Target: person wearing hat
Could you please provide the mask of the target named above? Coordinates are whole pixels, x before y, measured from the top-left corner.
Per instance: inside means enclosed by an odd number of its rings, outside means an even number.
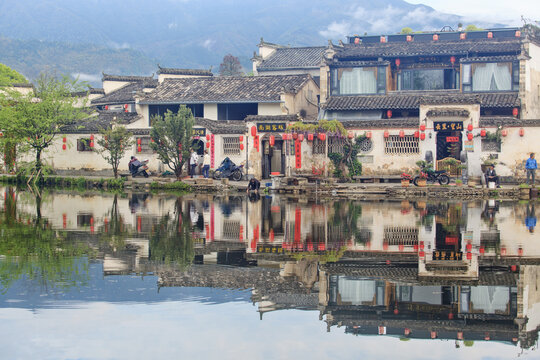
[[[495,182],[497,188],[500,188],[500,183],[499,178],[495,171],[495,165],[493,164],[492,163],[486,172],[485,176],[486,178],[486,183],[493,182]]]

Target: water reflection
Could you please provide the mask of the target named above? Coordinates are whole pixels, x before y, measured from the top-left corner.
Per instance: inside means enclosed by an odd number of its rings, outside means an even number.
[[[184,196],[137,194],[126,195],[59,192],[37,196],[29,192],[5,188],[0,228],[0,307],[18,306],[36,308],[56,305],[49,299],[29,297],[28,293],[61,294],[63,298],[85,302],[104,301],[164,302],[172,299],[200,299],[213,303],[248,301],[257,304],[258,316],[286,309],[315,310],[330,332],[343,326],[345,334],[394,336],[404,341],[412,339],[449,339],[457,347],[469,347],[476,342],[497,341],[527,349],[536,348],[540,323],[540,238],[534,231],[539,207],[535,204],[491,200],[471,202],[381,201],[329,201],[317,203],[301,198],[238,195],[220,196],[191,194]],[[136,284],[138,277],[151,280],[143,286]],[[239,292],[218,289],[245,289]]]

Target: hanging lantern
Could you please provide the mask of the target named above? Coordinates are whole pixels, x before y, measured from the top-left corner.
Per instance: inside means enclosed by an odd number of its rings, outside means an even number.
[[[385,130],[383,134],[384,138],[388,138],[389,137],[389,133],[388,130]]]
[[[508,135],[508,131],[505,129],[504,129],[501,131],[501,135],[504,137],[506,137]]]
[[[521,31],[519,30],[518,29],[515,33],[515,37],[521,37]]]
[[[437,332],[435,331],[431,331],[430,333],[431,339],[435,339],[437,336]]]
[[[109,106],[107,105],[105,105],[105,110],[108,110],[109,108]]]
[[[366,134],[366,138],[371,139],[372,135],[371,131],[367,131]]]
[[[399,136],[400,138],[404,138],[405,136],[405,134],[403,130],[400,130],[399,132]]]
[[[353,132],[348,132],[348,137],[349,139],[353,139],[354,137],[354,136]]]
[[[466,33],[460,33],[460,40],[465,40],[466,38]]]
[[[512,109],[512,115],[515,117],[517,117],[519,113],[519,109],[516,107]]]
[[[420,126],[420,129],[422,132],[426,130],[426,126],[423,122]]]
[[[137,144],[140,145],[141,145],[142,141],[142,139],[141,138],[137,138]]]
[[[391,110],[387,110],[387,117],[389,120],[392,116],[392,111]]]
[[[485,251],[485,249],[482,245],[482,247],[480,247],[479,251],[480,255],[484,255]]]
[[[94,141],[90,141],[89,147],[90,146],[92,149],[94,146]]]
[[[273,147],[275,143],[275,139],[274,135],[271,135],[269,138],[270,147],[271,146]]]
[[[463,333],[462,331],[458,331],[457,334],[457,339],[459,340],[463,340]]]
[[[310,132],[307,136],[308,141],[313,141],[314,135],[311,133]]]
[[[206,134],[206,140],[209,141],[210,141],[210,135],[208,134]]]
[[[471,252],[467,252],[466,256],[467,260],[472,260],[472,253]]]
[[[210,148],[210,142],[206,142],[206,148]]]
[[[298,134],[298,139],[301,143],[304,139],[304,134]]]
[[[251,134],[252,136],[256,136],[257,135],[257,131],[256,126],[252,126],[251,129]]]
[[[386,43],[386,36],[381,36],[380,39],[381,44],[382,43]]]
[[[480,133],[481,137],[485,137],[487,134],[487,133],[486,129],[481,129]]]
[[[500,251],[501,255],[506,255],[506,249],[503,245],[503,247],[501,247]]]
[[[471,141],[473,140],[473,135],[470,131],[467,135],[468,140]]]
[[[319,133],[319,138],[321,141],[325,141],[326,139],[326,135],[325,133],[321,133],[320,135]]]
[[[409,42],[410,42],[414,39],[413,38],[411,35],[407,35],[406,37],[406,41]]]
[[[386,250],[384,251],[388,250],[389,245],[387,244],[389,243],[385,242],[383,244],[383,250]]]
[[[520,128],[519,133],[520,136],[523,137],[525,133],[524,128]]]
[[[397,67],[399,67],[401,63],[400,59],[399,58],[395,59],[396,68]]]
[[[439,39],[439,35],[437,34],[433,34],[433,41],[438,41]]]
[[[65,144],[66,143],[62,144],[62,149],[65,150],[67,149],[67,145]]]
[[[239,135],[239,141],[242,142],[243,142],[243,135]]]
[[[414,134],[414,138],[419,138],[420,133],[418,132],[420,131],[415,131]]]
[[[92,142],[94,140],[94,136],[95,135],[91,134],[90,139]]]
[[[424,139],[425,141],[426,135],[425,133],[421,133],[420,135],[420,139],[423,141]]]
[[[359,44],[360,42],[360,38],[356,37],[354,40],[354,44]]]
[[[65,143],[67,142],[67,138],[64,134],[63,138],[62,142],[63,140],[63,143]]]
[[[517,270],[517,266],[515,265],[511,265],[511,267],[510,267],[512,272],[516,272]]]
[[[142,152],[142,148],[141,145],[138,145],[137,150],[139,153]]]
[[[450,59],[451,64],[454,65],[456,60],[455,56],[451,56]]]
[[[472,131],[473,130],[473,126],[472,123],[469,123],[467,127],[468,132],[469,131]]]
[[[523,256],[523,248],[519,247],[521,248],[518,248],[518,256]]]
[[[487,38],[491,39],[492,37],[493,39],[493,33],[492,32],[488,32],[487,34]]]
[[[242,142],[239,146],[241,151],[244,150],[244,145]]]

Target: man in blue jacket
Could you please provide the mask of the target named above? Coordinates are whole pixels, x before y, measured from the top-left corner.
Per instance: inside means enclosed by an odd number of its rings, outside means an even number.
[[[527,175],[527,183],[530,185],[534,186],[535,184],[535,174],[537,167],[537,162],[535,158],[535,154],[531,152],[529,160],[528,158],[525,165],[525,167]],[[528,182],[530,178],[532,178],[532,182]]]

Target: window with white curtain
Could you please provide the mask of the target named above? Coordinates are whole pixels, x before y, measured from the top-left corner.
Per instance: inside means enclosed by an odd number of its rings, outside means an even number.
[[[512,90],[512,80],[511,63],[486,63],[484,64],[476,64],[473,69],[472,80],[472,87],[473,91],[489,91]]]
[[[376,72],[377,68],[367,67],[363,68],[343,69],[341,75],[339,86],[340,94],[344,95],[351,94],[371,94],[376,93],[377,84],[376,81]]]

